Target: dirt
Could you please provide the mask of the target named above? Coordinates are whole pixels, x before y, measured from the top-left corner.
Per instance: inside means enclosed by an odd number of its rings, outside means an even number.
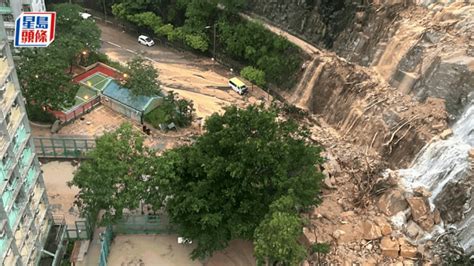
[[[196,265],[217,266],[225,265],[228,266],[250,266],[255,265],[255,260],[252,255],[253,249],[252,244],[246,241],[238,240],[231,241],[228,248],[222,251],[215,253],[210,259],[203,263],[198,260],[194,261],[190,259],[190,253],[195,248],[195,244],[182,245],[177,243],[177,235],[120,235],[115,237],[112,243],[108,260],[108,265],[121,266],[152,266],[156,265],[171,266],[187,266]]]
[[[52,211],[53,215],[64,216],[65,220],[68,225],[73,225],[77,218],[79,218],[79,213],[77,207],[74,206],[75,197],[80,190],[76,187],[69,187],[66,182],[72,181],[73,173],[78,168],[74,166],[69,162],[50,161],[41,165],[41,169],[42,169],[49,202],[52,207]]]
[[[229,88],[228,84],[228,80],[233,77],[238,76],[232,69],[228,69],[208,58],[194,55],[188,52],[181,52],[161,45],[157,45],[152,47],[145,47],[138,44],[134,36],[124,33],[117,29],[100,23],[103,43],[102,51],[108,55],[113,60],[124,63],[135,56],[140,55],[146,58],[159,71],[159,81],[165,91],[173,91],[177,92],[179,96],[193,101],[195,106],[197,116],[205,118],[216,112],[222,112],[223,107],[230,105],[236,105],[242,107],[250,103],[256,103],[261,99],[267,97],[267,93],[256,86],[252,86],[251,83],[247,82],[250,92],[247,96],[241,96]]]

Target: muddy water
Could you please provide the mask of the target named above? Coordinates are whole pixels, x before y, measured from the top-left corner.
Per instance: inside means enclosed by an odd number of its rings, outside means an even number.
[[[456,182],[468,178],[472,178],[468,153],[474,146],[474,103],[471,103],[462,116],[453,127],[453,135],[445,140],[439,140],[432,143],[423,148],[420,153],[414,161],[411,168],[400,170],[399,173],[403,178],[403,183],[408,191],[421,186],[426,188],[432,192],[429,203],[433,204],[437,198],[444,190],[449,182]],[[466,206],[467,210],[462,221],[457,226],[460,231],[459,236],[460,243],[466,252],[472,251],[474,247],[474,218],[472,206]]]

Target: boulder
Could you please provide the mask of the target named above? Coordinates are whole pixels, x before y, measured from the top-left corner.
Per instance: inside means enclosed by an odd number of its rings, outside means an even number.
[[[392,232],[392,228],[390,224],[386,219],[381,217],[378,217],[374,219],[376,223],[380,228],[382,235],[385,236],[390,235]]]
[[[430,210],[430,208],[426,198],[422,197],[412,197],[407,199],[408,203],[410,207],[412,216],[414,221],[418,222],[419,221],[429,214]]]
[[[413,221],[409,221],[409,222],[406,227],[406,235],[411,238],[414,239],[419,235],[422,233],[422,229]]]
[[[431,197],[432,193],[429,191],[424,187],[418,187],[414,189],[414,195],[418,197],[422,197],[427,198]]]
[[[468,157],[472,159],[474,159],[474,148],[472,149],[468,152]]]
[[[418,251],[416,246],[412,245],[405,240],[407,239],[401,238],[398,241],[398,242],[400,246],[400,256],[402,256],[404,258],[415,258],[417,254]]]
[[[347,233],[341,230],[335,230],[332,234],[332,236],[336,239],[338,239],[343,235]]]
[[[440,215],[444,222],[451,223],[455,223],[461,221],[463,217],[464,213],[464,206],[470,197],[470,187],[472,186],[470,182],[462,181],[460,182],[448,182],[442,191],[439,193],[434,202],[438,210],[439,208]],[[435,216],[436,219],[436,213]]]
[[[386,236],[384,237],[383,237],[380,243],[380,249],[382,250],[382,254],[393,258],[397,258],[399,254],[399,244],[397,240],[392,240],[390,237]]]
[[[445,130],[440,134],[440,138],[443,140],[445,140],[452,135],[453,135],[453,133],[452,129],[447,129]]]
[[[374,240],[382,237],[381,228],[374,223],[370,221],[365,221],[362,223],[363,237],[364,239],[369,240]]]
[[[408,204],[403,194],[400,190],[396,189],[387,192],[379,198],[378,203],[377,201],[377,206],[380,210],[381,211],[388,216],[391,216],[395,214],[408,208]]]

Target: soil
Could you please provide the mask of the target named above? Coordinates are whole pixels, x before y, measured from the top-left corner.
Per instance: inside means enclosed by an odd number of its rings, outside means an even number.
[[[66,182],[72,181],[74,171],[77,169],[69,162],[52,161],[41,165],[49,202],[52,207],[53,215],[63,215],[68,225],[73,225],[77,218],[79,218],[79,213],[77,207],[74,206],[75,197],[80,190],[76,187],[69,187]]]

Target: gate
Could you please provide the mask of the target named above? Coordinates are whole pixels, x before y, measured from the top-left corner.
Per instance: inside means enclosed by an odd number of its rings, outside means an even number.
[[[99,266],[107,266],[108,254],[109,256],[110,251],[110,247],[113,236],[112,226],[109,225],[104,232],[100,234],[101,247],[99,261]]]

